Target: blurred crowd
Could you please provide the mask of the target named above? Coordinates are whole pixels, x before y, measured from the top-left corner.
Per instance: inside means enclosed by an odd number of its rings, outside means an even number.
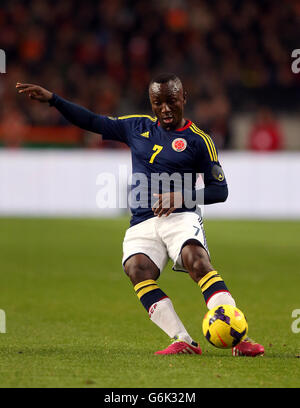
[[[181,77],[188,94],[186,116],[196,122],[203,129],[212,134],[219,148],[231,147],[230,117],[235,111],[254,111],[264,104],[273,110],[299,109],[300,79],[291,70],[291,51],[300,47],[300,1],[258,0],[245,1],[235,0],[141,0],[137,1],[123,0],[96,1],[90,0],[0,0],[0,48],[5,50],[7,57],[7,74],[0,76],[0,122],[6,126],[39,125],[65,125],[63,118],[53,109],[48,109],[17,95],[14,89],[16,81],[38,84],[95,112],[111,115],[139,113],[149,113],[147,87],[152,76],[160,72],[173,72]],[[86,144],[94,142],[87,138]]]

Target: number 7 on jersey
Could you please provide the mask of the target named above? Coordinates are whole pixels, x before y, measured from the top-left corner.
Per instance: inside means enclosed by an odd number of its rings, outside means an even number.
[[[163,148],[163,146],[155,144],[152,150],[156,151],[152,154],[152,155],[149,161],[149,163],[153,163],[154,160],[156,156],[160,153]]]

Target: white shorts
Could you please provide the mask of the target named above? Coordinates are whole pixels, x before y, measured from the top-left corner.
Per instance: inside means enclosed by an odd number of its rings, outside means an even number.
[[[123,266],[130,257],[135,254],[142,253],[149,257],[159,269],[161,273],[170,258],[173,262],[173,270],[187,272],[182,263],[181,252],[183,246],[185,242],[191,239],[196,240],[205,248],[209,255],[202,218],[196,212],[183,212],[181,213],[171,213],[168,217],[163,216],[159,218],[156,216],[131,227],[127,229],[123,243],[123,257],[122,262]]]

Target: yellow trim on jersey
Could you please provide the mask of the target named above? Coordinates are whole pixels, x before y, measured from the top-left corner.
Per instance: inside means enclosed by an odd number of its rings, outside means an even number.
[[[210,136],[205,133],[201,130],[193,123],[192,124],[190,127],[191,130],[195,133],[201,136],[205,142],[208,149],[209,154],[211,159],[211,161],[216,161],[217,163],[218,159],[216,149],[214,143],[210,137]]]
[[[197,131],[194,127],[194,125],[191,125],[190,128],[194,133],[200,135],[204,141],[207,147],[211,161],[214,161],[215,159],[212,153],[211,147],[206,137],[201,133]]]
[[[211,137],[201,130],[194,124],[193,125],[195,130],[199,132],[204,136],[206,137],[210,144],[212,149],[213,156],[215,160],[215,161],[219,161],[218,160],[216,149],[214,143],[211,138]]]
[[[205,136],[208,140],[212,148],[212,151],[215,161],[218,162],[218,158],[216,148],[214,143],[210,136],[201,130],[194,124],[195,129]]]
[[[154,122],[158,119],[156,117],[152,117],[149,115],[124,115],[126,116],[121,116],[117,118],[122,120],[125,119],[133,118],[144,117],[145,117],[149,119]]]

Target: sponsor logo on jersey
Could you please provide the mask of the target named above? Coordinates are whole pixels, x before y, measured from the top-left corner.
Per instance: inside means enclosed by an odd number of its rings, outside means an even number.
[[[224,174],[223,169],[218,165],[214,165],[212,169],[212,174],[215,179],[221,182],[222,181],[223,181],[225,177]]]
[[[145,131],[147,132],[141,133],[141,136],[148,138],[149,138],[149,131]]]
[[[181,152],[185,150],[187,146],[187,143],[185,139],[181,138],[176,138],[172,143],[172,148],[177,152]]]

